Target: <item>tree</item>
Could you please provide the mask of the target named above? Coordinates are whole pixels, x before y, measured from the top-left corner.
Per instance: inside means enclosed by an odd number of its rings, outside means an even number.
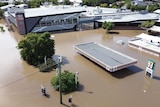
[[[26,2],[29,8],[35,8],[40,7],[41,1],[39,0],[34,0],[30,1],[30,0]]]
[[[149,21],[146,21],[142,22],[140,26],[143,28],[147,28],[152,27],[155,23],[155,21],[153,20]]]
[[[50,33],[46,32],[41,34],[33,33],[28,33],[25,38],[18,43],[18,48],[21,49],[20,52],[22,58],[30,64],[33,65],[37,66],[38,65],[44,62],[44,57],[51,58],[54,54],[55,53],[54,46],[54,40],[50,39]]]
[[[100,4],[107,3],[107,4],[110,3],[116,2],[116,0],[83,0],[83,4],[85,5],[92,6],[100,6]]]
[[[0,7],[7,5],[8,5],[8,2],[0,2]]]
[[[148,5],[148,12],[152,12],[158,9],[159,8],[158,4],[154,4],[152,5]]]
[[[78,84],[74,83],[76,82],[75,79],[75,74],[65,70],[61,75],[61,80],[62,88],[62,92],[66,92],[67,93],[75,91],[77,88]],[[59,91],[59,75],[54,76],[51,80],[51,83],[54,88],[58,91]]]
[[[22,2],[20,1],[14,1],[14,4],[17,5],[22,4]]]
[[[114,26],[115,25],[111,22],[106,22],[106,21],[102,23],[102,28],[105,29],[106,29],[106,33],[110,33],[109,32]]]
[[[127,9],[130,9],[131,5],[130,1],[128,4],[128,2],[125,4]]]
[[[100,4],[100,7],[108,7],[108,4],[106,3],[102,3],[104,4]]]
[[[1,9],[0,10],[0,18],[4,17],[3,16],[4,11]]]
[[[58,4],[57,0],[46,0],[48,1],[42,0],[27,0],[26,3],[30,8],[34,8],[39,7],[42,3],[46,2],[50,2],[57,5]],[[69,0],[64,0],[63,4],[64,3],[66,5],[70,4]]]

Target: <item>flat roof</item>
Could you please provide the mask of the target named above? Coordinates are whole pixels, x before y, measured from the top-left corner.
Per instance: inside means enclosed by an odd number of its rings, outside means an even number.
[[[142,33],[136,36],[136,37],[140,38],[144,40],[151,41],[152,39],[153,44],[155,42],[156,43],[160,42],[160,37],[146,34],[144,33]]]
[[[159,19],[159,15],[154,13],[147,13],[145,14],[137,13],[136,12],[132,14],[127,13],[129,14],[123,13],[117,13],[113,15],[109,15],[104,18],[105,19],[97,20],[99,22],[105,22],[103,21],[112,22],[130,22],[135,21],[150,20],[158,20]]]
[[[11,7],[16,6],[13,4],[7,4],[9,5],[1,6],[0,8],[3,10],[8,8]]]
[[[85,8],[86,12],[87,13],[83,13],[84,15],[92,17],[90,16],[100,16],[104,14],[108,14],[117,13],[118,9],[114,8],[105,8],[97,6],[96,7],[88,6],[84,6],[80,8]]]
[[[137,61],[137,60],[126,55],[114,50],[104,46],[100,44],[98,44],[94,42],[89,42],[91,43],[86,43],[82,44],[74,45],[74,49],[78,51],[81,54],[85,56],[93,61],[103,67],[107,70],[111,72],[113,72],[130,66],[138,62]]]
[[[160,9],[158,9],[153,12],[156,13],[160,14]]]
[[[40,8],[32,8],[24,9],[24,13],[26,18],[33,17],[43,16],[52,15],[64,14],[68,13],[85,12],[85,9],[84,8],[74,7],[65,7],[56,6],[52,7]]]
[[[152,54],[158,56],[160,56],[160,37],[158,37],[142,33],[142,34],[137,35],[136,37],[131,40],[129,40],[129,46],[133,47],[138,49]]]
[[[152,26],[153,27],[146,29],[149,31],[150,30],[156,32],[160,32],[160,26],[154,26],[156,25]]]
[[[74,13],[78,13],[82,12],[83,17],[84,16],[93,17],[100,16],[103,18],[99,20],[95,20],[98,22],[110,21],[111,22],[130,22],[146,20],[157,20],[159,19],[159,15],[155,13],[147,13],[133,12],[129,10],[123,10],[112,8],[103,8],[98,6],[94,7],[86,6],[79,6],[75,7],[70,5],[62,5],[54,6],[51,5],[47,6],[41,6],[41,8],[32,8],[24,9],[25,18],[34,17],[44,16],[55,15],[61,14]],[[13,13],[9,13],[12,14],[14,17],[15,15],[14,11]],[[14,10],[13,8],[12,11]]]
[[[86,12],[81,14],[85,15],[83,16],[93,17],[98,16],[102,16],[102,19],[96,20],[98,22],[106,22],[104,21],[111,22],[132,22],[136,21],[151,20],[157,20],[159,19],[159,15],[155,13],[141,12],[133,12],[130,10],[124,10],[112,8],[103,8],[98,6],[96,7],[90,7],[86,6],[86,7],[84,6],[86,10]]]

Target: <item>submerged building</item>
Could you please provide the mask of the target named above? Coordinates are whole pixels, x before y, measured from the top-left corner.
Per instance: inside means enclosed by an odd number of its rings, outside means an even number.
[[[136,37],[128,41],[130,43],[128,45],[131,47],[135,48],[139,50],[144,51],[148,53],[152,54],[156,56],[160,56],[160,37],[146,34],[144,33],[137,35]]]
[[[30,32],[41,32],[58,30],[71,29],[76,28],[77,23],[78,25],[80,13],[85,12],[85,9],[83,8],[76,8],[72,7],[69,8],[65,6],[59,6],[43,8],[30,8],[26,9],[19,7],[14,7],[16,6],[8,8],[8,13],[9,15],[8,20],[16,26],[18,30],[19,34],[26,34]]]
[[[63,30],[68,29],[81,30],[84,24],[85,28],[83,29],[93,29],[101,26],[103,22],[112,22],[115,24],[115,28],[121,29],[130,28],[127,26],[131,26],[132,29],[134,27],[133,26],[137,28],[139,24],[140,24],[144,21],[151,20],[155,20],[155,21],[159,20],[159,14],[155,13],[139,12],[132,12],[131,10],[127,10],[111,8],[104,8],[96,6],[97,7],[83,6],[74,6],[64,5],[61,5],[57,6],[45,6],[38,8],[31,8],[25,9],[21,7],[14,6],[8,8],[8,14],[9,14],[7,19],[17,27],[19,34],[26,34],[30,32],[43,32],[48,31]]]

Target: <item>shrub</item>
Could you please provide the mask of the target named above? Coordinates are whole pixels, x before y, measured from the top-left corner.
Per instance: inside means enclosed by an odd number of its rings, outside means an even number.
[[[46,72],[51,70],[56,67],[57,63],[54,61],[52,60],[54,59],[48,58],[46,59],[46,63],[43,63],[38,66],[41,72]]]
[[[77,85],[78,81],[77,82],[76,84],[75,81],[76,83],[75,78],[75,74],[65,70],[61,75],[61,84],[62,90],[61,88],[62,92],[63,92],[67,93],[72,92],[76,90],[78,86],[78,83]],[[54,76],[51,80],[51,83],[55,90],[59,91],[59,86],[60,88],[59,81],[59,75]]]

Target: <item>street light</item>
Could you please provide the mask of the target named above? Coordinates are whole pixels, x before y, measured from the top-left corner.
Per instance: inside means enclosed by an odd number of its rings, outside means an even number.
[[[62,56],[59,56],[58,59],[58,65],[59,77],[59,85],[60,97],[60,104],[62,104],[62,88],[61,84],[62,86],[61,81],[61,66],[62,60]]]

